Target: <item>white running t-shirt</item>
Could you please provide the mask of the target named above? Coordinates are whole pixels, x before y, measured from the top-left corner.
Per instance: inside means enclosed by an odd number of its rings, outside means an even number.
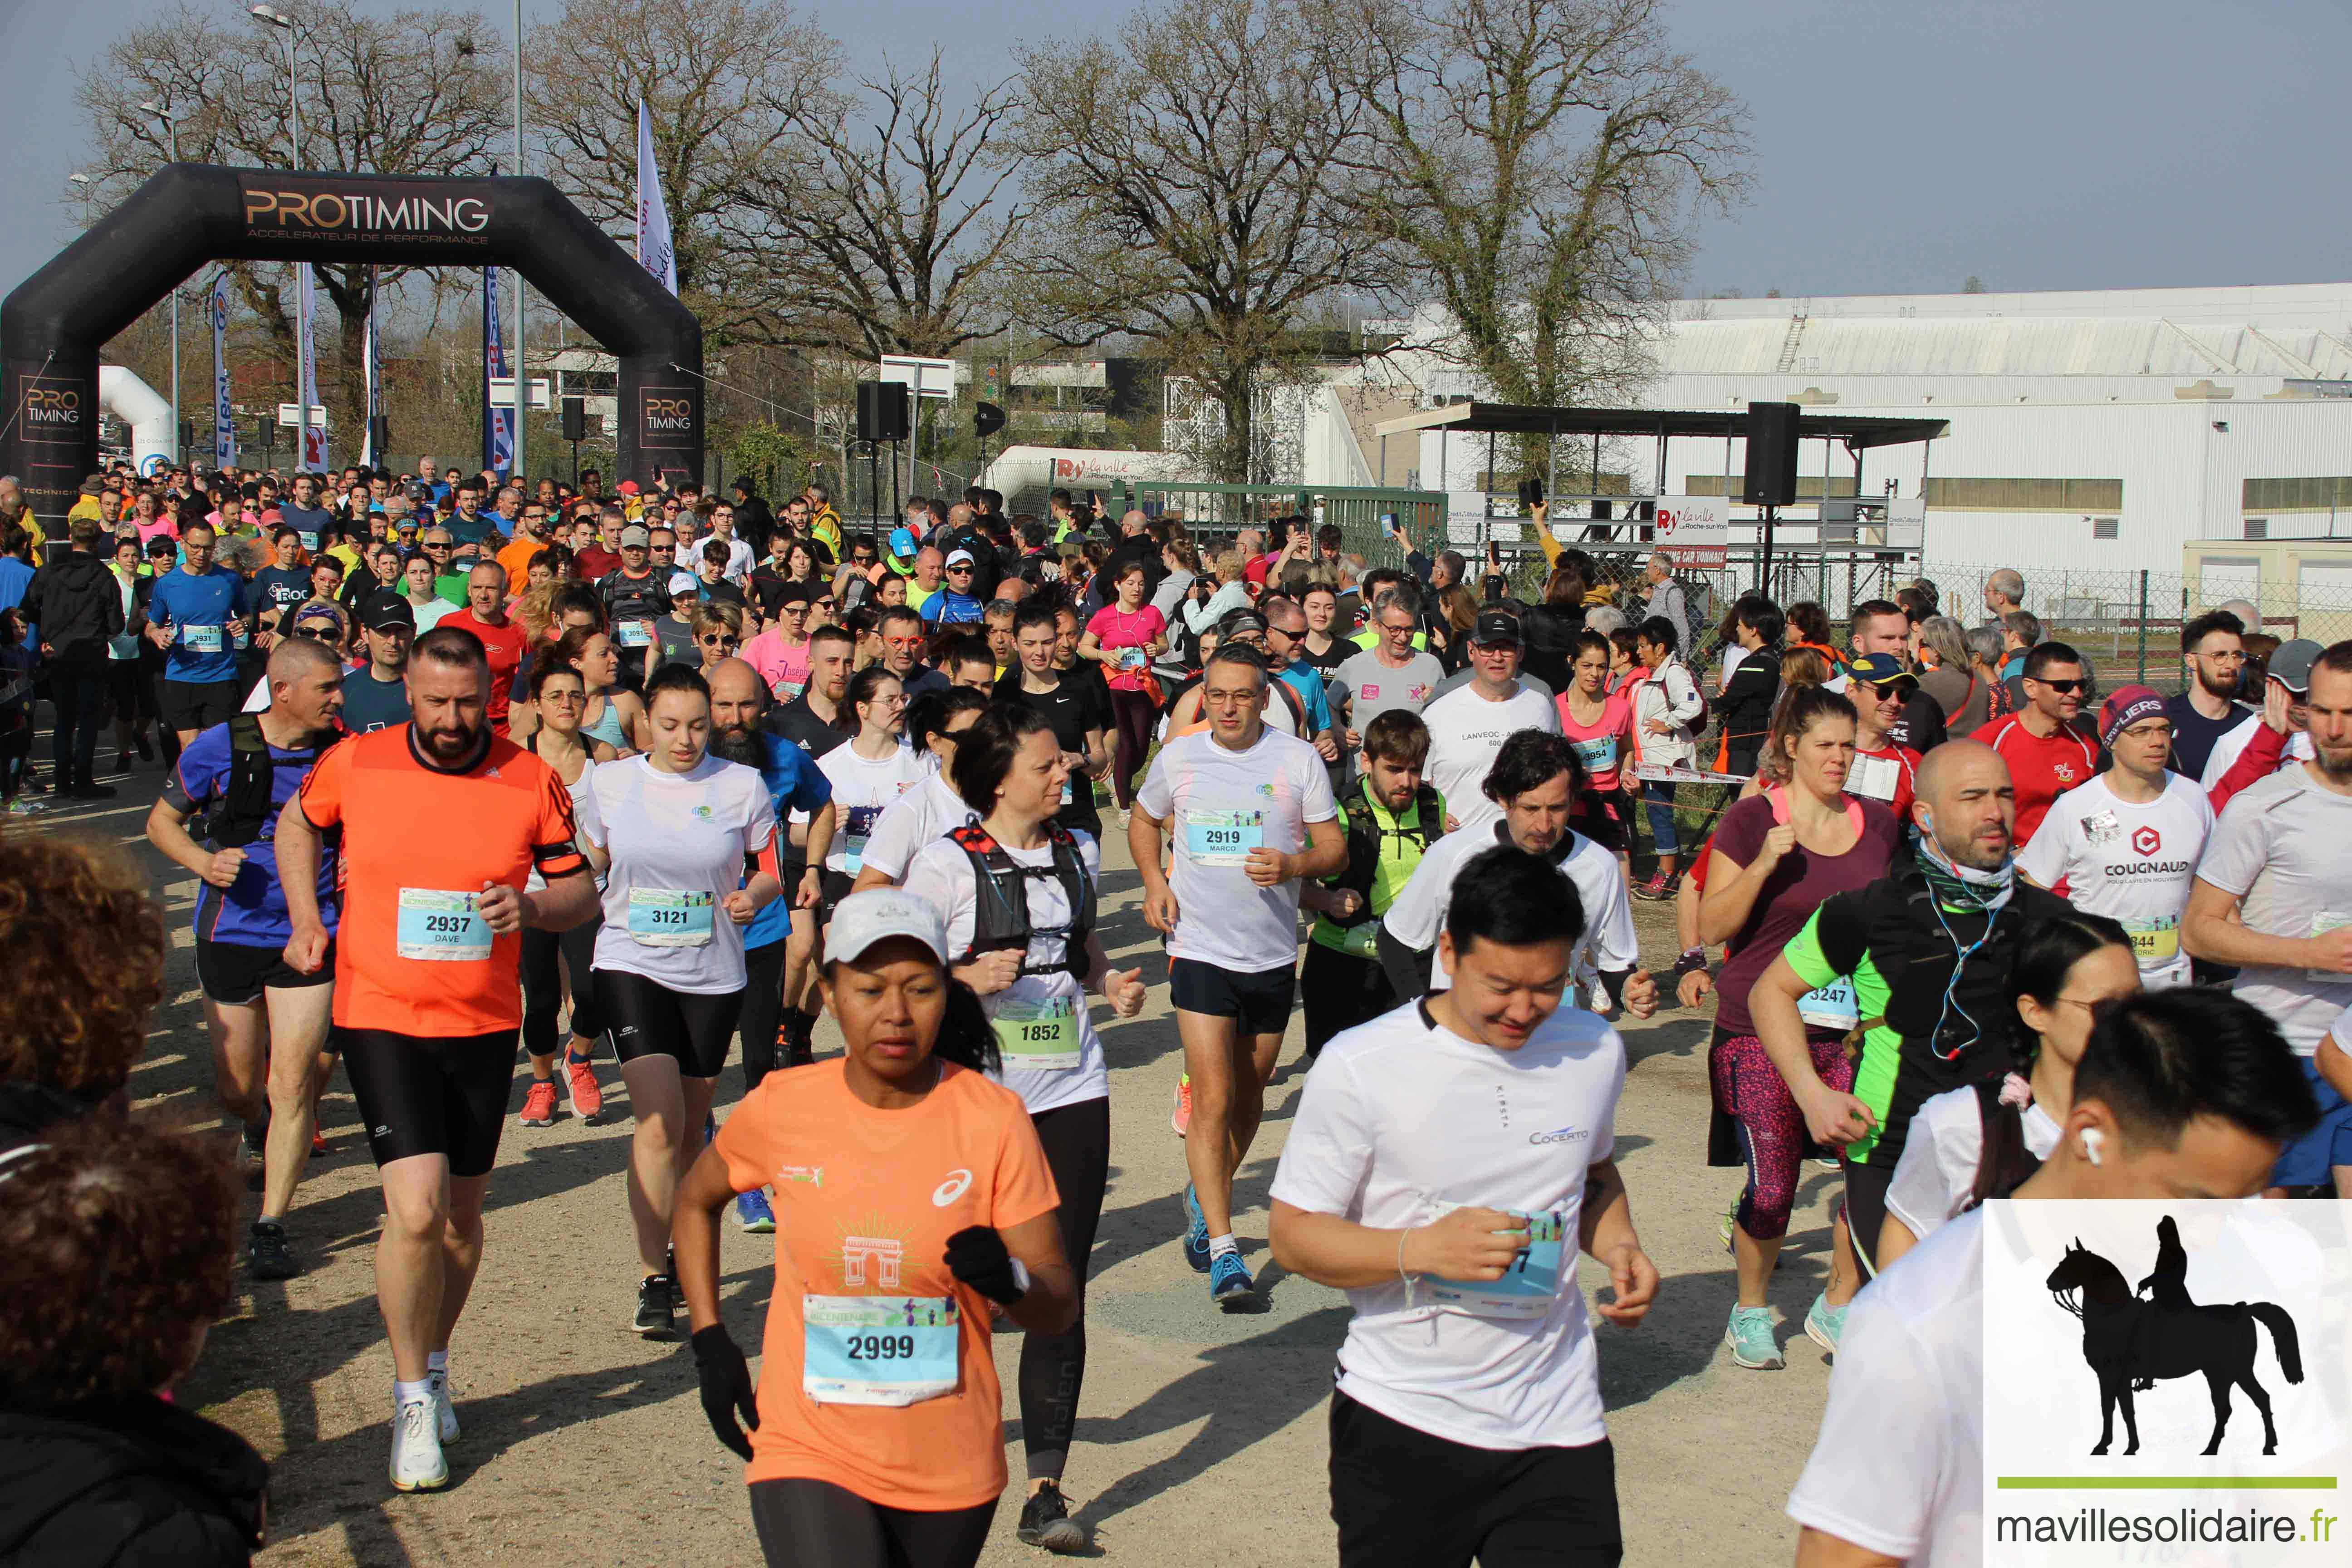
[[[955,827],[973,819],[975,815],[936,765],[927,764],[924,781],[883,807],[864,849],[864,865],[884,873],[894,881],[903,882],[915,854]]]
[[[1065,972],[1022,975],[1006,990],[981,997],[983,1009],[999,1026],[999,1048],[1007,1059],[998,1080],[1020,1095],[1032,1114],[1108,1096],[1108,1060],[1088,1013],[1087,1000],[1079,980]],[[945,918],[950,956],[960,957],[971,943],[976,924],[977,886],[969,854],[951,840],[935,837],[915,853],[905,876],[904,888],[938,909]],[[1031,932],[1026,962],[1035,965],[1061,963],[1066,952],[1062,937],[1044,933],[1066,930],[1075,917],[1059,879],[1046,876],[1024,878]],[[1100,844],[1087,832],[1073,833],[1088,881],[1099,884]],[[1051,871],[1054,855],[1050,845],[1033,850],[1004,849],[1016,866]]]
[[[1983,1226],[1986,1211],[1979,1207],[1948,1224],[1872,1281],[1854,1300],[1843,1326],[1816,1447],[1787,1504],[1787,1513],[1801,1524],[1916,1568],[1977,1568],[1983,1561]]]
[[[1915,1112],[1898,1163],[1884,1199],[1885,1208],[1921,1241],[1951,1220],[1974,1190],[1983,1154],[1983,1114],[1975,1088],[1962,1088],[1930,1097]],[[2027,1149],[2037,1160],[2046,1160],[2058,1142],[2062,1129],[2039,1104],[2024,1107],[2020,1119]]]
[[[1578,892],[1586,926],[1571,957],[1571,968],[1580,981],[1590,982],[1599,971],[1624,971],[1639,967],[1639,947],[1625,880],[1614,854],[1570,829],[1570,848],[1557,868]],[[1464,828],[1444,837],[1428,849],[1382,919],[1387,930],[1401,944],[1416,951],[1434,951],[1464,865],[1477,854],[1508,843],[1507,824],[1498,821],[1479,829]],[[1450,974],[1440,956],[1433,960],[1431,990],[1450,989]]]
[[[709,755],[686,774],[664,773],[643,755],[590,766],[575,816],[582,837],[611,857],[592,967],[641,974],[678,994],[718,995],[746,985],[742,929],[721,908],[724,899],[742,886],[745,859],[772,850],[776,828],[773,803],[758,771]]]
[[[853,742],[837,746],[817,760],[817,765],[831,785],[835,815],[835,829],[825,859],[826,869],[855,878],[862,867],[864,852],[885,808],[921,784],[926,772],[923,762],[902,742],[882,759],[871,760],[857,755]]]
[[[1555,703],[1523,681],[1516,683],[1514,695],[1501,701],[1490,701],[1480,695],[1474,681],[1433,697],[1421,712],[1432,738],[1423,775],[1444,796],[1459,829],[1466,831],[1491,822],[1501,815],[1501,809],[1483,793],[1484,781],[1506,739],[1520,730],[1533,729],[1557,734],[1561,731]]]
[[[2241,900],[2241,920],[2248,930],[2277,937],[2307,938],[2352,923],[2352,877],[2347,877],[2346,844],[2352,843],[2352,799],[2314,783],[2306,765],[2298,762],[2253,784],[2231,800],[2220,816],[2197,869],[2197,878]],[[2352,973],[2313,971],[2300,967],[2251,965],[2241,967],[2232,992],[2269,1015],[2299,1056],[2313,1057],[2322,1037],[2352,1000]]]
[[[1180,908],[1176,930],[1167,945],[1171,957],[1201,962],[1239,975],[1292,967],[1297,960],[1298,879],[1262,888],[1249,880],[1244,865],[1253,847],[1293,854],[1307,847],[1309,825],[1334,820],[1338,813],[1325,763],[1312,744],[1268,729],[1246,751],[1230,751],[1206,731],[1177,738],[1161,746],[1135,800],[1140,810],[1167,825],[1174,843],[1170,883]]]
[[[2144,986],[2154,989],[2189,983],[2189,956],[2179,947],[2179,926],[2214,816],[2201,786],[2167,771],[2162,794],[2153,802],[2137,805],[2116,796],[2102,773],[2058,797],[2018,859],[2018,868],[2032,880],[2065,897],[2080,910],[2116,919],[2131,933]]]
[[[1562,1005],[1516,1051],[1502,1051],[1439,1027],[1418,1000],[1334,1037],[1311,1070],[1271,1189],[1276,1200],[1387,1230],[1428,1224],[1454,1206],[1484,1206],[1544,1218],[1559,1243],[1558,1288],[1528,1316],[1501,1315],[1482,1305],[1440,1305],[1432,1298],[1445,1282],[1423,1276],[1347,1291],[1354,1315],[1339,1354],[1339,1389],[1381,1415],[1445,1440],[1495,1451],[1592,1444],[1606,1435],[1591,1330],[1575,1273],[1580,1207],[1591,1165],[1609,1159],[1627,1059],[1618,1034],[1596,1016]]]

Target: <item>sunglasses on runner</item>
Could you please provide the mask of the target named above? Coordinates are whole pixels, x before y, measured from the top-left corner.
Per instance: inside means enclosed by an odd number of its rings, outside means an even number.
[[[2056,679],[2039,678],[2032,678],[2036,679],[2037,683],[2061,694],[2068,694],[2086,686],[2088,682],[2082,679]]]
[[[709,647],[734,647],[740,644],[740,637],[719,634],[711,634],[699,637],[698,640],[702,646]]]

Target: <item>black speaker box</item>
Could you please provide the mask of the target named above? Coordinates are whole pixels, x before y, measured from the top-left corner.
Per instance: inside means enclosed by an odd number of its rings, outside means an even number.
[[[911,430],[908,389],[904,384],[866,381],[857,384],[857,419],[855,438],[865,441],[896,441],[907,439]]]
[[[1796,501],[1800,405],[1790,403],[1749,403],[1746,426],[1746,464],[1742,497],[1745,503],[1775,506],[1790,505]]]

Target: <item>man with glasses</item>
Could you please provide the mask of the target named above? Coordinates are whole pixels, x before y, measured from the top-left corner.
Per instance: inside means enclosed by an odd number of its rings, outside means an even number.
[[[1305,737],[1328,763],[1337,763],[1341,755],[1324,681],[1316,668],[1303,657],[1307,621],[1304,610],[1295,600],[1277,595],[1269,597],[1262,607],[1265,623],[1269,667],[1282,682],[1290,685],[1301,699],[1307,720]]]
[[[520,518],[513,537],[497,554],[497,560],[505,570],[510,582],[526,582],[530,561],[549,547],[547,509],[534,501],[521,505]]]
[[[1436,657],[1414,646],[1422,614],[1421,595],[1413,585],[1399,581],[1380,593],[1373,601],[1372,646],[1351,655],[1333,672],[1332,691],[1342,719],[1342,751],[1353,759],[1362,749],[1362,736],[1381,713],[1401,709],[1418,715],[1444,673]]]
[[[945,675],[922,664],[927,639],[923,619],[908,607],[899,606],[884,611],[876,626],[882,643],[881,664],[900,680],[904,691],[910,697],[933,689],[943,689],[947,684]]]
[[[1988,722],[1970,737],[1990,745],[2007,765],[2014,785],[2016,846],[2021,853],[2057,797],[2096,774],[2097,746],[2076,727],[2087,685],[2081,656],[2068,645],[2050,640],[2037,645],[2026,655],[2021,681],[2026,704],[2016,712]]]
[[[158,705],[163,721],[176,732],[182,749],[205,730],[226,721],[240,710],[246,690],[237,679],[237,657],[252,610],[248,585],[236,573],[215,565],[215,530],[198,521],[184,529],[181,542],[183,567],[158,579],[147,603],[148,640],[168,654]]]
[[[2180,643],[2187,689],[2166,701],[2171,736],[2171,770],[2193,781],[2200,779],[2216,742],[2255,717],[2253,710],[2234,700],[2244,665],[2243,623],[2231,612],[2216,610],[2189,621],[2182,629]]]
[[[511,692],[527,647],[527,635],[505,613],[508,581],[504,569],[492,560],[474,566],[467,578],[466,607],[443,618],[439,626],[459,627],[478,638],[486,650],[489,675],[487,717],[494,734],[501,738],[507,735]]]
[[[985,603],[974,593],[977,568],[974,554],[970,549],[959,547],[947,555],[944,572],[944,587],[919,607],[923,620],[931,626],[976,623],[983,620]]]
[[[435,524],[425,531],[422,536],[422,552],[433,567],[435,593],[442,599],[461,605],[466,600],[469,567],[455,561],[455,539],[446,525]]]

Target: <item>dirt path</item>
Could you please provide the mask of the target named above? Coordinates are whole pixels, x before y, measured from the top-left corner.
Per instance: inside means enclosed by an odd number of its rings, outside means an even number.
[[[599,1062],[613,1115],[602,1126],[508,1127],[489,1201],[486,1264],[454,1351],[453,1379],[467,1435],[449,1450],[454,1484],[437,1496],[398,1498],[385,1485],[391,1369],[373,1298],[372,1246],[382,1211],[349,1092],[339,1077],[323,1106],[331,1152],[311,1166],[289,1228],[310,1272],[282,1286],[246,1280],[182,1395],[256,1442],[275,1466],[268,1563],[756,1563],[739,1468],[707,1432],[686,1346],[642,1342],[627,1330],[635,1274],[625,1209],[625,1096],[609,1061]],[[1090,1366],[1066,1486],[1100,1554],[1136,1565],[1329,1560],[1324,1426],[1333,1358],[1348,1317],[1342,1296],[1281,1272],[1265,1252],[1265,1194],[1301,1085],[1297,1017],[1262,1135],[1240,1182],[1242,1245],[1264,1289],[1260,1313],[1224,1315],[1179,1255],[1181,1148],[1167,1121],[1179,1047],[1160,984],[1140,1018],[1102,1028],[1113,1067],[1113,1176],[1089,1280]],[[1733,1284],[1716,1226],[1740,1177],[1705,1167],[1706,1019],[1673,1010],[1625,1031],[1633,1065],[1618,1121],[1619,1152],[1643,1238],[1665,1278],[1658,1305],[1639,1331],[1601,1330],[1602,1379],[1631,1563],[1750,1564],[1787,1562],[1795,1532],[1780,1510],[1811,1446],[1824,1391],[1826,1359],[1796,1328],[1824,1272],[1826,1171],[1808,1170],[1788,1258],[1772,1290],[1790,1364],[1776,1374],[1735,1370],[1719,1344]],[[133,1083],[143,1102],[214,1108],[186,918],[194,885],[139,837],[156,773],[124,777],[121,804],[43,816],[40,826],[122,845],[149,866],[176,933],[163,1009]],[[772,1245],[730,1223],[723,1245],[728,1319],[740,1342],[755,1351],[771,1279]],[[1115,835],[1105,865],[1105,946],[1123,963],[1156,953],[1125,846]],[[1675,949],[1664,907],[1637,905],[1649,962],[1667,963]],[[1042,1561],[1015,1541],[1007,1501],[985,1563]],[[1018,1341],[1003,1336],[997,1352],[1009,1390]],[[1018,1497],[1018,1420],[1008,1412],[1006,1434]],[[720,1113],[742,1090],[730,1063]]]

